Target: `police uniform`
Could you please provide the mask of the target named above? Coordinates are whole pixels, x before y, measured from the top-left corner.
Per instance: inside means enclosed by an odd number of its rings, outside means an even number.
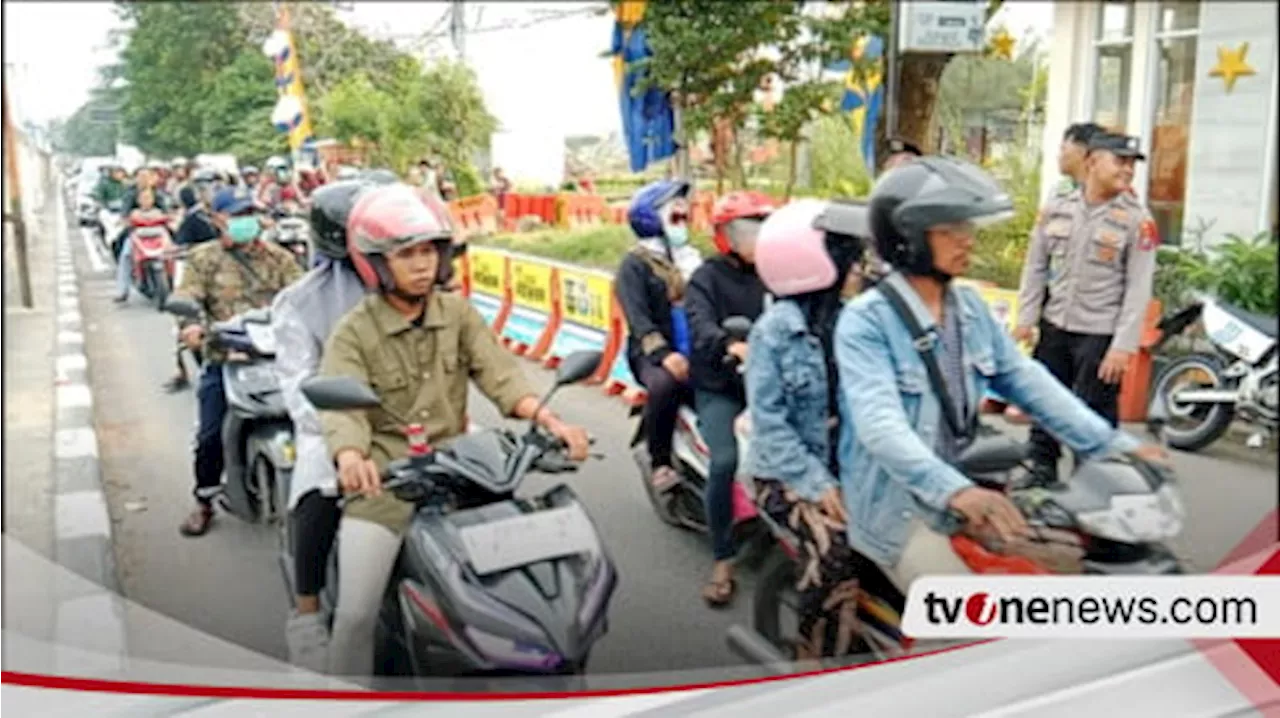
[[[1159,238],[1150,214],[1131,191],[1125,191],[1097,206],[1088,206],[1082,187],[1051,199],[1042,211],[1030,243],[1019,290],[1019,327],[1039,326],[1040,335],[1034,356],[1100,415],[1117,425],[1119,385],[1105,383],[1097,377],[1099,366],[1110,349],[1136,353],[1152,289]],[[1055,467],[1060,450],[1057,441],[1038,426],[1032,431],[1032,457],[1040,467]],[[1097,138],[1094,148],[1142,159],[1136,139],[1113,136]]]
[[[509,417],[521,400],[536,394],[513,355],[501,346],[479,312],[460,293],[433,292],[419,322],[409,320],[379,295],[368,295],[337,324],[325,347],[319,376],[349,376],[370,386],[389,410],[319,412],[328,447],[333,458],[346,449],[355,449],[372,459],[381,472],[393,460],[408,456],[408,440],[396,415],[423,424],[428,442],[436,443],[465,433],[469,379]],[[348,515],[385,526],[397,534],[407,528],[414,508],[388,492],[351,503],[344,511]]]
[[[220,241],[210,241],[198,246],[189,254],[182,279],[174,295],[189,298],[201,306],[209,322],[221,322],[247,310],[270,306],[276,294],[300,276],[301,271],[290,253],[274,244],[260,241],[227,249]],[[204,348],[205,367],[197,387],[199,414],[195,456],[196,499],[205,503],[219,491],[224,461],[221,430],[227,407],[225,398],[221,363],[225,358],[224,351]],[[197,320],[183,320],[182,326],[193,324]]]

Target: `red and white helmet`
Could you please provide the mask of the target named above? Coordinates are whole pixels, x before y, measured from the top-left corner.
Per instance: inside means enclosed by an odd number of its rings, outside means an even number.
[[[417,188],[399,183],[372,187],[360,194],[348,217],[347,234],[349,256],[362,280],[368,288],[384,292],[393,289],[392,277],[386,267],[385,254],[424,242],[434,242],[441,251],[440,264],[442,277],[448,272],[453,231],[447,208],[442,202]]]
[[[760,223],[778,207],[773,199],[757,191],[746,190],[733,192],[719,199],[713,207],[711,220],[714,228],[714,242],[718,251],[723,254],[728,254],[737,250],[742,241],[755,237],[758,232]]]

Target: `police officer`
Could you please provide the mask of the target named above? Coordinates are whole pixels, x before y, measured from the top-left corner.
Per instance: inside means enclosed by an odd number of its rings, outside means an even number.
[[[514,357],[500,345],[476,309],[460,294],[435,290],[447,273],[452,231],[442,202],[402,183],[366,189],[352,209],[347,224],[348,246],[353,264],[370,293],[339,321],[325,345],[319,375],[348,376],[370,385],[386,407],[365,412],[320,412],[326,442],[344,492],[366,494],[366,499],[346,506],[339,528],[338,596],[329,648],[330,671],[342,675],[368,675],[374,668],[374,630],[380,605],[414,506],[380,490],[380,473],[391,460],[407,456],[409,444],[396,416],[409,417],[424,424],[426,439],[433,444],[465,432],[469,380],[507,416],[535,420],[548,432],[564,441],[573,460],[585,459],[589,443],[584,429],[566,424],[541,403]]]
[[[269,306],[277,293],[302,275],[291,253],[273,243],[260,241],[261,225],[252,199],[229,187],[219,191],[212,201],[212,221],[219,233],[219,241],[209,241],[199,245],[189,254],[181,282],[174,294],[194,301],[202,307],[205,321],[211,323],[224,321],[247,310]],[[224,463],[221,430],[227,408],[223,384],[222,353],[204,349],[205,366],[197,387],[199,417],[194,463],[196,508],[180,526],[180,532],[187,537],[203,536],[207,531],[214,516],[212,501],[219,491]],[[199,350],[203,342],[206,324],[194,319],[184,319],[180,324],[180,338],[190,349]]]
[[[1159,239],[1153,219],[1130,190],[1136,160],[1144,160],[1137,138],[1102,132],[1091,137],[1084,162],[1084,186],[1048,202],[1033,233],[1019,291],[1019,316],[1014,338],[1028,341],[1038,326],[1039,336],[1034,355],[1063,383],[1073,389],[1095,412],[1117,425],[1119,384],[1130,358],[1137,348],[1151,294]],[[1033,479],[1040,483],[1055,481],[1059,447],[1057,441],[1038,426],[1032,432]]]
[[[1058,156],[1059,171],[1063,176],[1062,180],[1053,192],[1056,197],[1061,197],[1084,185],[1085,172],[1085,159],[1090,141],[1094,136],[1106,131],[1096,123],[1087,122],[1071,124],[1064,133]]]

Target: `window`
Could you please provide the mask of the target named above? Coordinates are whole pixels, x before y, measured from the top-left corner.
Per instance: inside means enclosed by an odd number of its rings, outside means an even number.
[[[1096,53],[1095,84],[1093,103],[1093,121],[1117,132],[1125,131],[1127,124],[1133,45],[1134,0],[1108,0],[1101,4],[1094,44]]]
[[[1166,2],[1159,4],[1157,29],[1154,38],[1155,86],[1155,104],[1149,165],[1148,205],[1164,241],[1171,245],[1179,245],[1183,234],[1187,161],[1195,86],[1199,3],[1195,1]]]

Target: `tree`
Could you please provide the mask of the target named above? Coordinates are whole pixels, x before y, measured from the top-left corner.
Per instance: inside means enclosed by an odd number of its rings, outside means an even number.
[[[115,154],[117,134],[115,101],[109,93],[97,90],[91,93],[90,99],[73,113],[52,135],[54,146],[59,152],[83,157],[94,156],[109,156]]]

